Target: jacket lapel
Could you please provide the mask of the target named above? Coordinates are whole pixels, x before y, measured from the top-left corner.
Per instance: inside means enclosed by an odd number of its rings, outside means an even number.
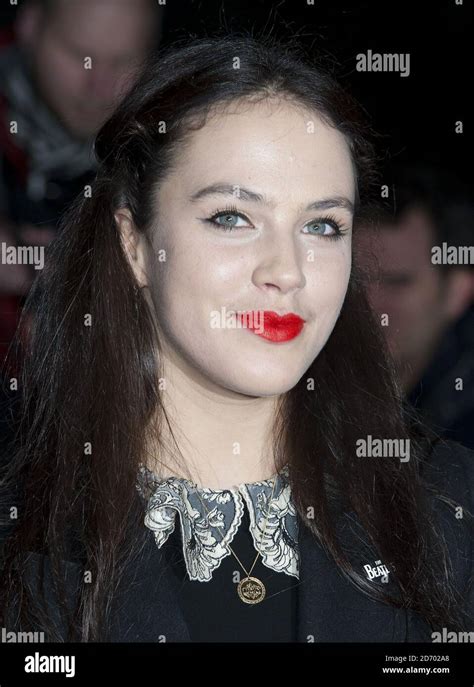
[[[146,544],[139,557],[127,565],[114,600],[113,610],[111,617],[109,642],[187,642],[191,640],[187,624],[180,608],[178,596],[179,581],[171,569],[163,550],[158,548],[151,531],[147,531]]]
[[[300,584],[298,588],[298,619],[297,642],[387,642],[428,641],[426,625],[411,614],[383,603],[374,601],[358,590],[350,580],[346,578],[322,547],[317,538],[300,518],[299,525],[300,567]],[[355,540],[359,551],[355,565],[359,573],[364,573],[363,564],[374,564],[374,555],[358,535]],[[346,543],[350,540],[345,534]]]

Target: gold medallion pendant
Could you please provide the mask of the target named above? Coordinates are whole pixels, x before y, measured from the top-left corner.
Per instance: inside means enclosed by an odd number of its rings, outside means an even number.
[[[266,592],[264,584],[257,578],[253,577],[247,577],[238,582],[237,589],[240,599],[244,602],[250,604],[255,604],[261,602],[265,597]]]

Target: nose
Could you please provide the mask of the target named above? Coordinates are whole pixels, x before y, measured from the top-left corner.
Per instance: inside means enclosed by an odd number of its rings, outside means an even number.
[[[267,238],[265,243],[262,247],[262,254],[257,266],[254,271],[253,276],[254,283],[261,288],[269,290],[275,289],[284,293],[300,289],[305,285],[306,281],[303,269],[304,258],[303,249],[297,245],[296,237],[288,236],[279,236],[272,235]]]

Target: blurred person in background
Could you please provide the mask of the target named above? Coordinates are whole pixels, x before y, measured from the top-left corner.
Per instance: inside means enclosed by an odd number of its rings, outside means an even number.
[[[7,231],[22,242],[48,245],[61,213],[81,188],[91,180],[95,167],[91,144],[93,136],[133,81],[135,73],[150,49],[157,45],[161,29],[161,14],[153,0],[28,0],[20,6],[14,28],[15,40],[0,52],[0,213],[4,235]],[[23,270],[2,269],[0,288],[3,292],[24,293]],[[16,123],[17,131],[12,131],[12,123]]]
[[[134,81],[141,64],[151,50],[158,46],[162,32],[162,6],[152,0],[26,0],[19,5],[14,25],[0,35],[0,246],[47,246],[57,231],[61,214],[73,199],[95,176],[96,166],[92,145],[94,135]],[[37,272],[30,264],[6,264],[1,258],[0,267],[0,359],[3,364],[19,318],[25,297]],[[16,373],[17,363],[9,361],[8,378]],[[0,407],[0,443],[2,432],[2,413]]]
[[[383,212],[378,226],[374,226],[361,238],[359,259],[368,272],[368,294],[373,308],[379,317],[398,371],[400,381],[407,400],[420,411],[422,419],[437,433],[474,449],[474,267],[472,263],[474,224],[474,206],[468,195],[448,174],[431,167],[417,165],[396,171],[391,202],[392,210]],[[471,262],[465,262],[471,254]]]

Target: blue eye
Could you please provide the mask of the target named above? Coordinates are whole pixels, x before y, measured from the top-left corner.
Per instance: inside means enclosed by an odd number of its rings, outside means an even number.
[[[314,235],[323,236],[329,238],[338,238],[341,234],[341,229],[340,225],[336,222],[334,218],[329,217],[325,217],[305,226],[310,227],[312,226],[317,227],[318,231],[314,233]]]
[[[238,212],[237,212],[236,208],[229,208],[222,210],[216,212],[216,213],[205,220],[225,231],[233,231],[234,229],[245,228],[234,223],[228,222],[229,218],[240,218],[245,220],[249,224],[250,224],[249,220],[245,216]],[[215,220],[222,218],[226,221],[223,224]]]
[[[239,227],[236,223],[232,223],[227,220],[234,218],[239,218],[244,219],[248,222],[247,218],[242,215],[238,212],[219,212],[211,217],[207,220],[224,231],[232,231],[235,229],[242,229],[242,226]],[[216,220],[222,218],[226,221],[222,224]]]

